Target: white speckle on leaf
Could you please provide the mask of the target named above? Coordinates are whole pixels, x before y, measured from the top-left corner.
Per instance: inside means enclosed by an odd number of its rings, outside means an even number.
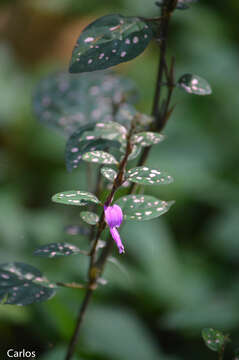
[[[117,25],[108,29],[111,31],[113,31],[118,29],[119,27],[120,29],[120,25]]]
[[[121,56],[120,54],[121,57],[125,57],[127,53],[125,51],[121,52]]]
[[[71,149],[71,152],[74,153],[78,152],[79,149],[76,147],[75,147]]]
[[[136,44],[139,42],[139,39],[136,35],[133,39],[133,43]]]
[[[93,59],[89,59],[88,62],[88,64],[91,64],[93,61]]]
[[[94,37],[89,37],[85,39],[84,42],[87,43],[94,41]]]

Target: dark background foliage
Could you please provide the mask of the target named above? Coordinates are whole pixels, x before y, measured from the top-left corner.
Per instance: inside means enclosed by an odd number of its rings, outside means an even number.
[[[109,263],[105,274],[108,284],[97,292],[87,315],[79,353],[80,359],[128,360],[159,359],[199,359],[214,356],[204,345],[200,337],[201,328],[212,326],[231,333],[232,342],[229,346],[227,356],[231,358],[233,349],[239,344],[239,257],[238,220],[239,216],[238,165],[239,136],[238,107],[239,60],[238,49],[238,27],[239,5],[238,0],[218,1],[202,1],[188,10],[175,13],[171,28],[169,53],[176,55],[176,73],[178,77],[187,71],[206,77],[213,89],[213,96],[198,97],[178,91],[174,94],[175,111],[165,131],[168,139],[153,150],[148,163],[166,169],[175,179],[174,184],[167,187],[147,188],[147,192],[163,199],[176,199],[176,204],[166,216],[149,222],[126,224],[121,232],[127,253],[120,257],[115,253],[117,262]],[[1,262],[20,261],[35,265],[54,280],[84,280],[88,261],[81,257],[51,260],[35,258],[32,253],[35,247],[51,242],[67,240],[83,247],[88,246],[84,237],[71,237],[62,232],[66,224],[79,222],[79,211],[51,203],[50,198],[55,192],[75,188],[87,190],[85,166],[71,174],[66,173],[63,159],[65,139],[37,122],[32,113],[31,100],[35,83],[45,74],[62,66],[67,67],[75,41],[83,27],[97,17],[112,12],[119,12],[125,15],[157,15],[153,0],[107,0],[101,1],[57,0],[11,1],[1,1],[0,16],[0,129],[0,204]],[[82,295],[80,291],[63,289],[49,302],[20,308],[0,305],[1,359],[7,348],[36,350],[41,359],[60,359],[60,354],[50,355],[46,353],[54,348],[61,352],[68,340],[72,331],[75,317]],[[153,44],[144,54],[132,62],[120,65],[114,70],[134,78],[143,96],[138,108],[145,112],[150,112],[154,87],[158,53],[157,47]]]

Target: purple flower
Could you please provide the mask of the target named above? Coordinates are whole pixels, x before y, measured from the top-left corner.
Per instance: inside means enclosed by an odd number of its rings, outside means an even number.
[[[121,241],[121,239],[117,229],[121,224],[123,220],[123,213],[121,209],[118,205],[114,204],[113,206],[109,206],[105,205],[104,208],[105,216],[105,220],[108,225],[109,226],[112,237],[116,243],[118,247],[119,251],[120,254],[125,252],[124,251],[124,247]]]

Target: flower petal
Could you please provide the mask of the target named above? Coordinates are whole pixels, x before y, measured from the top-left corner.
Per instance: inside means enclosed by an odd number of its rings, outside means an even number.
[[[121,240],[120,236],[117,229],[114,227],[112,228],[110,228],[110,230],[112,237],[116,243],[119,250],[119,254],[124,253],[124,247]]]
[[[111,228],[120,226],[123,220],[123,213],[119,205],[114,204],[113,206],[104,206],[105,215],[105,219],[109,227]]]

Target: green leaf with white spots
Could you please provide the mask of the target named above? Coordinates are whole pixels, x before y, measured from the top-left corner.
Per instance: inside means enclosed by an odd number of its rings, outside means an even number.
[[[170,202],[163,201],[151,196],[147,195],[130,195],[119,198],[115,203],[120,206],[123,212],[125,220],[135,220],[140,221],[149,220],[160,216],[167,212],[174,203],[174,201],[168,201]]]
[[[88,74],[75,75],[73,76],[67,73],[61,72],[56,72],[44,78],[38,83],[34,94],[33,103],[34,112],[37,118],[43,123],[48,126],[59,130],[66,135],[72,134],[81,126],[94,122],[105,122],[113,120],[112,113],[112,109],[114,105],[119,105],[123,100],[134,103],[138,98],[137,90],[135,85],[130,79],[114,75],[110,73],[100,72]]]
[[[149,43],[153,36],[153,33],[150,24],[138,17],[127,17],[117,14],[112,14],[101,17],[86,27],[81,34],[73,51],[70,67],[70,73],[76,73],[89,72],[108,68],[133,59],[142,53]]]
[[[118,162],[113,155],[103,151],[90,151],[92,152],[88,152],[83,155],[82,158],[84,161],[91,162],[99,164],[118,164]]]
[[[88,224],[92,225],[96,225],[99,221],[99,216],[96,214],[92,212],[88,211],[84,211],[80,213],[80,215],[81,219],[87,223]]]
[[[176,8],[180,10],[184,10],[189,8],[192,3],[198,2],[198,0],[178,0],[177,5],[177,7]]]
[[[135,134],[132,138],[132,142],[141,146],[145,147],[155,145],[163,141],[165,137],[162,135],[158,133],[152,132],[142,132]]]
[[[66,234],[74,236],[78,235],[87,236],[90,234],[90,231],[88,227],[86,227],[79,225],[68,225],[64,227],[64,230]]]
[[[117,175],[117,173],[114,169],[106,167],[102,167],[101,170],[100,169],[102,175],[108,180],[112,182],[114,181]]]
[[[213,92],[208,82],[204,79],[196,75],[190,74],[185,74],[178,80],[177,85],[179,87],[188,93],[198,95],[209,95]]]
[[[68,140],[66,146],[65,155],[65,159],[67,170],[71,171],[79,166],[80,163],[83,159],[83,155],[90,152],[97,150],[104,150],[108,149],[113,148],[119,149],[121,145],[118,141],[114,140],[100,139],[101,138],[95,139],[81,140],[81,137],[79,137],[80,131],[73,134]],[[89,135],[84,136],[87,138],[92,137]],[[90,132],[85,132],[88,133]]]
[[[53,297],[55,294],[56,285],[49,282],[42,274],[39,270],[32,266],[27,264],[16,262],[11,263],[0,264],[0,303],[2,300],[4,304],[19,305],[19,306],[32,304],[32,303],[45,301]]]
[[[94,203],[99,204],[100,202],[98,198],[94,195],[91,193],[84,191],[79,191],[74,190],[70,191],[67,191],[55,194],[52,198],[52,201],[58,203],[68,205],[85,206],[89,204],[90,203]]]
[[[128,160],[132,160],[136,158],[140,155],[141,151],[141,147],[139,146],[134,145],[131,153],[128,158]]]
[[[199,1],[197,0],[178,0],[177,2],[176,9],[183,10],[188,9],[190,4]],[[164,0],[158,0],[156,3],[157,6],[162,7],[164,4]]]
[[[64,242],[60,242],[58,243],[53,243],[42,246],[38,248],[34,251],[34,255],[39,256],[51,258],[53,258],[61,256],[67,256],[71,255],[80,254],[81,250],[77,247],[74,245]]]
[[[213,351],[218,352],[222,351],[223,348],[225,344],[228,340],[228,337],[221,332],[212,328],[204,328],[202,331],[202,336],[205,343],[208,348]]]
[[[142,167],[137,167],[129,170],[126,174],[126,179],[132,182],[144,185],[154,185],[169,184],[173,182],[173,178],[165,172],[160,170],[153,169],[146,166],[140,166]]]
[[[116,122],[110,121],[106,122],[96,123],[94,127],[88,131],[84,131],[82,135],[80,136],[79,141],[86,140],[95,140],[99,139],[114,140],[124,144],[126,143],[127,129],[122,125]]]

